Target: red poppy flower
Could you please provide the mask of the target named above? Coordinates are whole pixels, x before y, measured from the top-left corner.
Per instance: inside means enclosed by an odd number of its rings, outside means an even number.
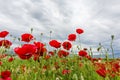
[[[27,33],[21,35],[22,41],[27,42],[31,42],[29,41],[33,40],[33,36],[31,34]]]
[[[2,63],[0,60],[0,65],[1,67]]]
[[[13,43],[8,40],[1,40],[0,42],[0,46],[4,46],[5,48],[9,48],[12,44]]]
[[[80,50],[78,54],[78,55],[83,57],[87,56],[87,52],[84,50]]]
[[[61,43],[56,40],[51,40],[49,43],[51,47],[58,48],[60,48],[61,47]]]
[[[112,65],[117,69],[120,69],[120,62],[117,62]]]
[[[112,64],[112,71],[115,72],[115,73],[120,71],[120,62],[116,62]]]
[[[63,75],[68,74],[72,71],[65,69],[61,71],[63,72],[62,73]]]
[[[107,74],[107,71],[106,70],[101,68],[101,69],[96,70],[97,73],[101,76],[105,78]]]
[[[76,34],[69,34],[68,36],[68,40],[71,41],[75,41],[76,39]]]
[[[79,34],[81,34],[85,31],[79,28],[75,30],[77,31],[76,32]]]
[[[34,58],[32,59],[35,61],[39,60],[39,55],[37,54],[33,54]]]
[[[50,55],[46,55],[45,58],[47,61],[51,56]]]
[[[35,45],[29,44],[25,44],[20,48],[21,47],[16,47],[14,50],[16,54],[18,54],[19,57],[24,60],[27,59],[31,58],[34,53],[36,52],[37,48]]]
[[[8,62],[12,62],[14,59],[15,58],[11,57],[8,59]]]
[[[44,44],[40,42],[34,42],[35,46],[39,49],[42,49],[44,46]]]
[[[43,49],[39,51],[40,56],[44,56],[42,55],[47,53],[47,49],[45,48],[41,48]]]
[[[64,49],[69,50],[71,50],[69,49],[73,46],[72,45],[70,42],[66,41],[65,42],[64,41],[62,45]]]
[[[2,78],[0,78],[0,80],[13,80],[9,77],[8,77],[4,79]]]
[[[65,57],[67,57],[69,54],[69,52],[64,52],[62,55]]]
[[[58,52],[58,56],[61,58],[64,56],[65,57],[69,55],[69,52],[67,52],[63,50],[59,50]]]
[[[1,31],[0,34],[0,38],[4,38],[10,33],[7,31]]]
[[[85,57],[90,60],[92,60],[92,57],[88,55],[85,56]]]
[[[48,67],[47,65],[44,65],[43,68],[44,69],[46,70]]]
[[[42,55],[48,51],[46,50],[48,49],[44,48],[44,44],[40,42],[34,42],[34,43],[37,48],[37,52],[34,54],[38,56],[36,57],[42,56],[44,56]]]
[[[56,70],[60,68],[59,64],[57,63],[59,62],[55,62],[54,65],[54,66]]]
[[[54,52],[53,51],[49,51],[49,55],[50,55],[54,56]]]
[[[2,71],[1,73],[1,77],[4,79],[5,79],[11,76],[11,72],[7,70],[6,71]]]

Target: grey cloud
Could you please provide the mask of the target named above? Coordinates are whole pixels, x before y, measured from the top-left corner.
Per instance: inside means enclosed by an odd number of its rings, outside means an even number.
[[[30,28],[33,27],[34,29],[34,33],[33,33],[36,37],[39,36],[40,33],[44,33],[44,38],[46,38],[42,41],[48,41],[49,39],[49,31],[53,30],[52,37],[54,39],[65,40],[67,39],[67,35],[71,33],[75,33],[75,29],[79,27],[83,28],[85,31],[85,33],[81,35],[81,39],[83,44],[93,46],[97,45],[100,41],[101,42],[105,45],[107,45],[107,41],[108,43],[110,39],[110,35],[114,34],[116,38],[115,37],[115,41],[114,45],[116,45],[114,49],[119,50],[119,45],[120,45],[119,41],[120,37],[119,38],[120,32],[120,21],[119,23],[120,17],[120,1],[118,0],[0,0],[0,30],[1,30],[5,29],[10,30],[11,34],[13,34],[16,36],[20,36],[20,34],[26,32],[30,32]],[[17,32],[18,34],[15,33]]]

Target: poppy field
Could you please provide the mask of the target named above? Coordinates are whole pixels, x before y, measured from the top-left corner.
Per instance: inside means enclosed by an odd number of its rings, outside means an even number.
[[[67,36],[66,35],[66,40],[62,41],[60,41],[56,39],[51,39],[52,30],[49,34],[50,35],[50,39],[48,43],[47,44],[39,40],[36,40],[36,39],[32,33],[33,33],[33,29],[31,27],[31,32],[29,33],[24,33],[19,36],[19,38],[14,37],[7,31],[0,31],[0,80],[120,80],[120,59],[114,57],[114,53],[112,43],[114,39],[114,37],[112,34],[111,39],[111,45],[110,45],[112,56],[114,58],[109,58],[108,55],[107,49],[105,49],[105,47],[100,44],[99,43],[99,48],[98,46],[97,50],[99,54],[101,50],[104,49],[105,57],[105,58],[100,57],[98,58],[94,58],[93,55],[91,48],[90,49],[82,47],[80,39],[80,35],[81,37],[83,33],[84,35],[84,30],[80,28],[78,28],[72,33]],[[11,47],[14,43],[15,40],[19,41],[20,45],[16,47],[12,48]],[[77,50],[77,52],[75,52],[73,47],[76,40],[77,41],[78,39],[78,44],[76,48]],[[14,41],[10,40],[9,41],[6,37],[10,36],[9,35],[14,38]],[[10,50],[14,51],[13,52],[11,55],[10,51],[11,52]],[[43,36],[42,32],[41,35],[42,36]]]

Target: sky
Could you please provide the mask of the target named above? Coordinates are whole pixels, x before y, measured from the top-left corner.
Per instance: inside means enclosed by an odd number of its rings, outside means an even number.
[[[52,31],[52,39],[57,39],[61,41],[63,41],[67,39],[68,34],[73,33],[75,33],[75,31],[77,28],[81,28],[84,30],[84,34],[81,35],[81,42],[83,47],[91,47],[94,49],[97,47],[100,42],[104,45],[104,46],[109,48],[111,37],[111,35],[115,35],[115,37],[113,45],[115,52],[117,55],[120,51],[120,0],[0,0],[0,31],[4,30],[8,30],[12,35],[19,37],[22,33],[26,33],[30,32],[30,28],[33,28],[34,30],[33,35],[37,37],[38,38],[41,32],[42,34],[43,32],[44,36],[42,40],[45,42],[47,42],[49,38],[49,32]],[[16,42],[17,43],[13,45],[15,45],[18,43]],[[78,44],[77,41],[76,44]]]

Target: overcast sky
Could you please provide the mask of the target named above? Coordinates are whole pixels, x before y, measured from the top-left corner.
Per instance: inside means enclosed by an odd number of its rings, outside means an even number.
[[[30,32],[30,27],[34,28],[34,32],[33,34],[37,37],[41,33],[45,34],[44,35],[44,41],[48,41],[46,40],[49,36],[49,31],[52,31],[52,38],[56,39],[61,40],[61,41],[66,40],[68,34],[71,33],[75,33],[75,29],[77,28],[81,28],[84,29],[85,33],[81,35],[82,44],[86,46],[89,46],[94,47],[98,46],[99,42],[102,42],[105,46],[109,46],[110,40],[111,39],[110,37],[111,35],[115,35],[114,45],[115,51],[119,51],[120,53],[120,0],[0,0],[0,31],[4,30],[8,30],[11,34],[17,36],[21,36],[19,35],[26,32]]]

